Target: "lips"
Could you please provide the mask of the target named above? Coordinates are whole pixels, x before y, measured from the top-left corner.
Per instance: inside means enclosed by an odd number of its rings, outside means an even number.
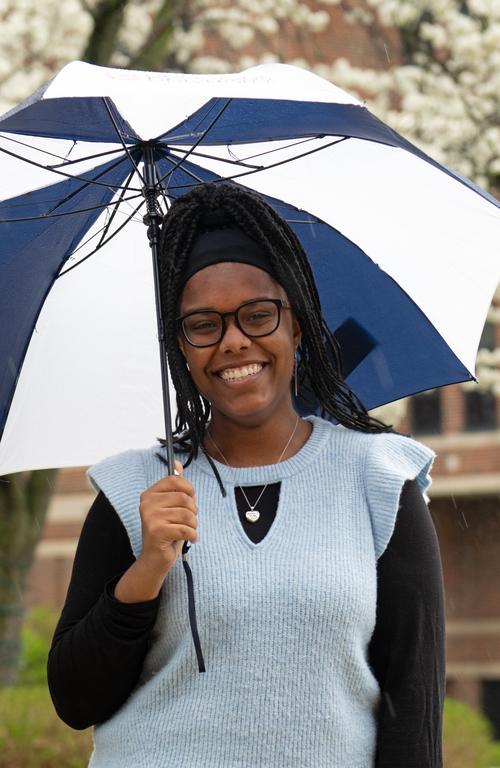
[[[265,364],[256,362],[236,367],[229,367],[222,369],[217,372],[218,376],[225,381],[242,381],[258,374],[263,368]]]

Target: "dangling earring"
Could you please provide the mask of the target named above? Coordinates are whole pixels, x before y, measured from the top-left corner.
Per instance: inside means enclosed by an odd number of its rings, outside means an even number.
[[[297,355],[297,351],[295,348],[294,355],[294,393],[296,398],[298,395],[298,387],[297,372],[298,364]]]

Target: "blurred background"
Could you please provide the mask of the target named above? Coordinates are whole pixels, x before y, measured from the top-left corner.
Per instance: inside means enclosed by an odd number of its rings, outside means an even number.
[[[147,0],[14,0],[0,0],[0,114],[28,96],[72,59],[125,68],[203,73],[235,72],[262,62],[287,62],[310,70],[363,98],[374,113],[437,160],[472,179],[499,198],[500,194],[500,0]],[[371,412],[402,431],[409,432],[436,451],[430,508],[440,542],[445,582],[447,622],[447,697],[445,713],[445,765],[449,768],[494,768],[500,761],[500,290],[496,293],[482,334],[476,369],[477,381],[426,392]],[[17,474],[0,480],[0,767],[84,767],[90,748],[90,734],[70,731],[53,714],[45,683],[45,661],[52,632],[64,599],[80,528],[93,497],[82,468]]]

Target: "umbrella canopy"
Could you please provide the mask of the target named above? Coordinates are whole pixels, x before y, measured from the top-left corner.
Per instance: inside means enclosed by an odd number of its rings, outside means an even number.
[[[155,312],[155,287],[149,249],[142,217],[148,203],[142,191],[149,171],[161,208],[202,181],[230,181],[257,190],[294,229],[310,258],[328,324],[339,336],[348,383],[369,409],[423,390],[474,378],[475,357],[484,321],[500,275],[500,213],[498,201],[432,160],[372,115],[357,99],[311,73],[286,65],[264,65],[239,74],[206,76],[122,71],[75,62],[65,67],[51,82],[0,120],[0,474],[26,469],[90,464],[119,450],[150,445],[163,432],[162,393]]]

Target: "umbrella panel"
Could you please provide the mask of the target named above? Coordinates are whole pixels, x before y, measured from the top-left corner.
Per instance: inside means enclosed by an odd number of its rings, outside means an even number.
[[[58,273],[85,233],[101,215],[104,207],[112,201],[116,191],[104,185],[84,184],[76,179],[66,181],[0,202],[2,249],[0,255],[0,283],[2,287],[2,302],[0,306],[0,398],[0,435],[3,429],[26,351],[40,311]],[[112,185],[119,185],[130,171],[130,163],[126,157],[118,161],[114,159],[94,169],[91,176]],[[4,221],[38,216],[35,220],[21,221]]]

